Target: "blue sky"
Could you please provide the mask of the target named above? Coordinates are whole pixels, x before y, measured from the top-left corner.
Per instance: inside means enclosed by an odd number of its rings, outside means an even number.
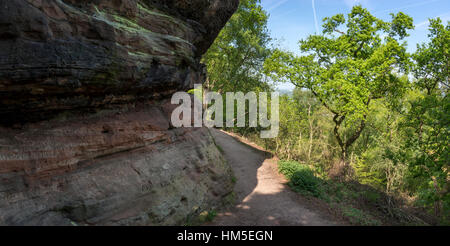
[[[428,26],[428,19],[431,18],[439,17],[446,22],[450,20],[450,0],[261,0],[262,7],[270,14],[268,26],[272,37],[277,40],[281,48],[298,53],[298,41],[317,31],[321,32],[322,19],[340,13],[347,14],[353,5],[360,4],[377,17],[386,20],[390,20],[389,13],[401,11],[413,17],[416,28],[407,40],[410,52],[414,51],[417,43],[427,42]],[[286,89],[292,89],[292,86],[287,85],[283,85],[279,88]]]

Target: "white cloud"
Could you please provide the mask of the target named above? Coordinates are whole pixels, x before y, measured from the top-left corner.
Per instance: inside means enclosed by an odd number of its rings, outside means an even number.
[[[267,12],[268,10],[269,12],[274,10],[282,5],[288,1],[289,0],[278,0],[280,1],[275,1],[277,2],[272,4],[267,8]]]
[[[427,20],[415,24],[416,30],[424,30],[428,28],[429,26],[429,20]],[[445,25],[447,21],[450,21],[450,12],[444,14],[442,14],[431,19],[441,18],[441,19]]]

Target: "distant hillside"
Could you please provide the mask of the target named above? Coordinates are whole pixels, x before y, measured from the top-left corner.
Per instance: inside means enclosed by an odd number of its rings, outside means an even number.
[[[279,95],[285,95],[292,96],[293,94],[293,90],[285,89],[280,89],[276,90],[281,94]]]

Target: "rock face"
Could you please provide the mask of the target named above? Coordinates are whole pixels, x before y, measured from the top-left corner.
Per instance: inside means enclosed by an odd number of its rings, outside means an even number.
[[[238,5],[238,0],[0,0],[0,225],[173,225],[185,223],[187,218],[220,205],[221,200],[232,191],[231,173],[208,130],[204,128],[173,129],[169,121],[174,105],[170,105],[169,98],[175,91],[191,89],[194,83],[204,83],[206,70],[200,63],[201,58]]]
[[[204,80],[204,69],[199,62],[201,55],[206,51],[237,6],[237,0],[96,0],[10,0],[0,2],[0,122],[6,124],[28,121],[38,121],[70,109],[98,108],[103,106],[170,95],[174,92],[192,87],[193,82],[200,82]]]

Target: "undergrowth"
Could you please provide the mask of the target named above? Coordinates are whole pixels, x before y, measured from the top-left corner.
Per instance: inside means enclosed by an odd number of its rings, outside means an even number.
[[[423,224],[422,222],[415,221],[416,218],[405,216],[398,216],[400,213],[398,208],[386,209],[385,202],[386,196],[380,192],[358,183],[342,182],[317,176],[312,168],[307,165],[294,161],[279,161],[279,172],[283,174],[289,181],[288,185],[295,191],[303,195],[317,198],[327,203],[339,217],[342,217],[352,225],[372,226],[387,225],[406,225],[414,223]],[[389,214],[388,210],[397,210],[396,217]]]

